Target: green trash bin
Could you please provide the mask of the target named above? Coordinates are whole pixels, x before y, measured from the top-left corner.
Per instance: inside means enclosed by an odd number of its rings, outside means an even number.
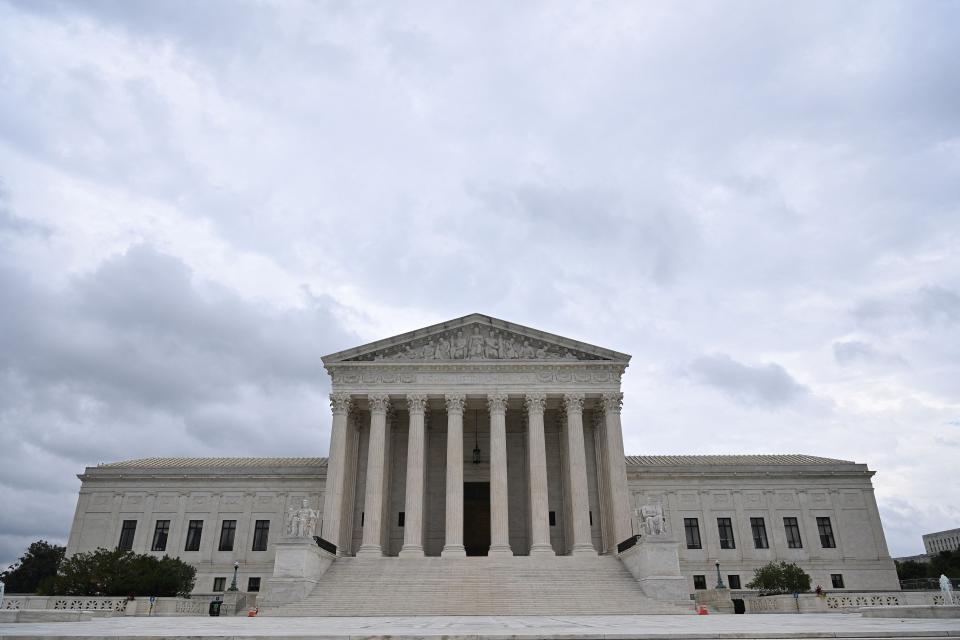
[[[214,617],[220,617],[220,610],[223,602],[218,599],[210,602],[209,605],[209,616]]]

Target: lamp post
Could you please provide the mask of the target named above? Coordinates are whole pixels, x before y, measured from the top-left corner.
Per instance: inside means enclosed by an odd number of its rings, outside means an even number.
[[[237,560],[234,564],[234,572],[232,582],[228,590],[233,592],[238,591],[237,580],[237,574],[239,566],[239,562]]]
[[[717,580],[716,589],[724,589],[726,588],[722,580],[720,570],[720,565],[718,560],[715,564],[717,573]]]

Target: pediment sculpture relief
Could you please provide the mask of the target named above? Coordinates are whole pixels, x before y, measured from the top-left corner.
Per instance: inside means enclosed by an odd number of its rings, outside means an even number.
[[[501,329],[478,325],[443,332],[352,358],[347,361],[370,361],[391,360],[395,361],[456,360],[558,360],[562,361],[593,360],[606,360],[600,356],[542,340],[532,338]]]

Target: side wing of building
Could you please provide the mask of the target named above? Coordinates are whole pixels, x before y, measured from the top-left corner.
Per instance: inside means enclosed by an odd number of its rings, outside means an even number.
[[[864,464],[802,455],[745,456],[628,456],[628,481],[634,509],[651,502],[662,503],[671,530],[680,544],[679,555],[682,573],[688,578],[690,589],[713,588],[717,582],[717,561],[725,586],[746,588],[754,570],[772,561],[796,562],[811,576],[812,588],[820,584],[824,589],[877,590],[900,589],[894,563],[889,555],[871,481],[873,474]]]
[[[308,500],[311,507],[322,509],[326,471],[326,458],[154,458],[128,461],[89,467],[79,477],[82,483],[67,548],[67,555],[103,548],[127,548],[134,552],[178,557],[198,568],[195,592],[222,591],[232,581],[234,562],[239,562],[238,588],[256,591],[273,573],[273,542],[281,535],[288,509]]]

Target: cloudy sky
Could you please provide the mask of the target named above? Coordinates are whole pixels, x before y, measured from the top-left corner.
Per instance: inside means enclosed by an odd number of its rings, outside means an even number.
[[[922,532],[960,526],[960,78],[960,4],[954,2],[260,3],[0,0],[0,564],[7,565],[35,538],[66,540],[83,467],[136,456],[325,455],[330,421],[322,354],[476,311],[633,354],[624,382],[627,453],[809,453],[869,463],[892,554],[920,553]]]

